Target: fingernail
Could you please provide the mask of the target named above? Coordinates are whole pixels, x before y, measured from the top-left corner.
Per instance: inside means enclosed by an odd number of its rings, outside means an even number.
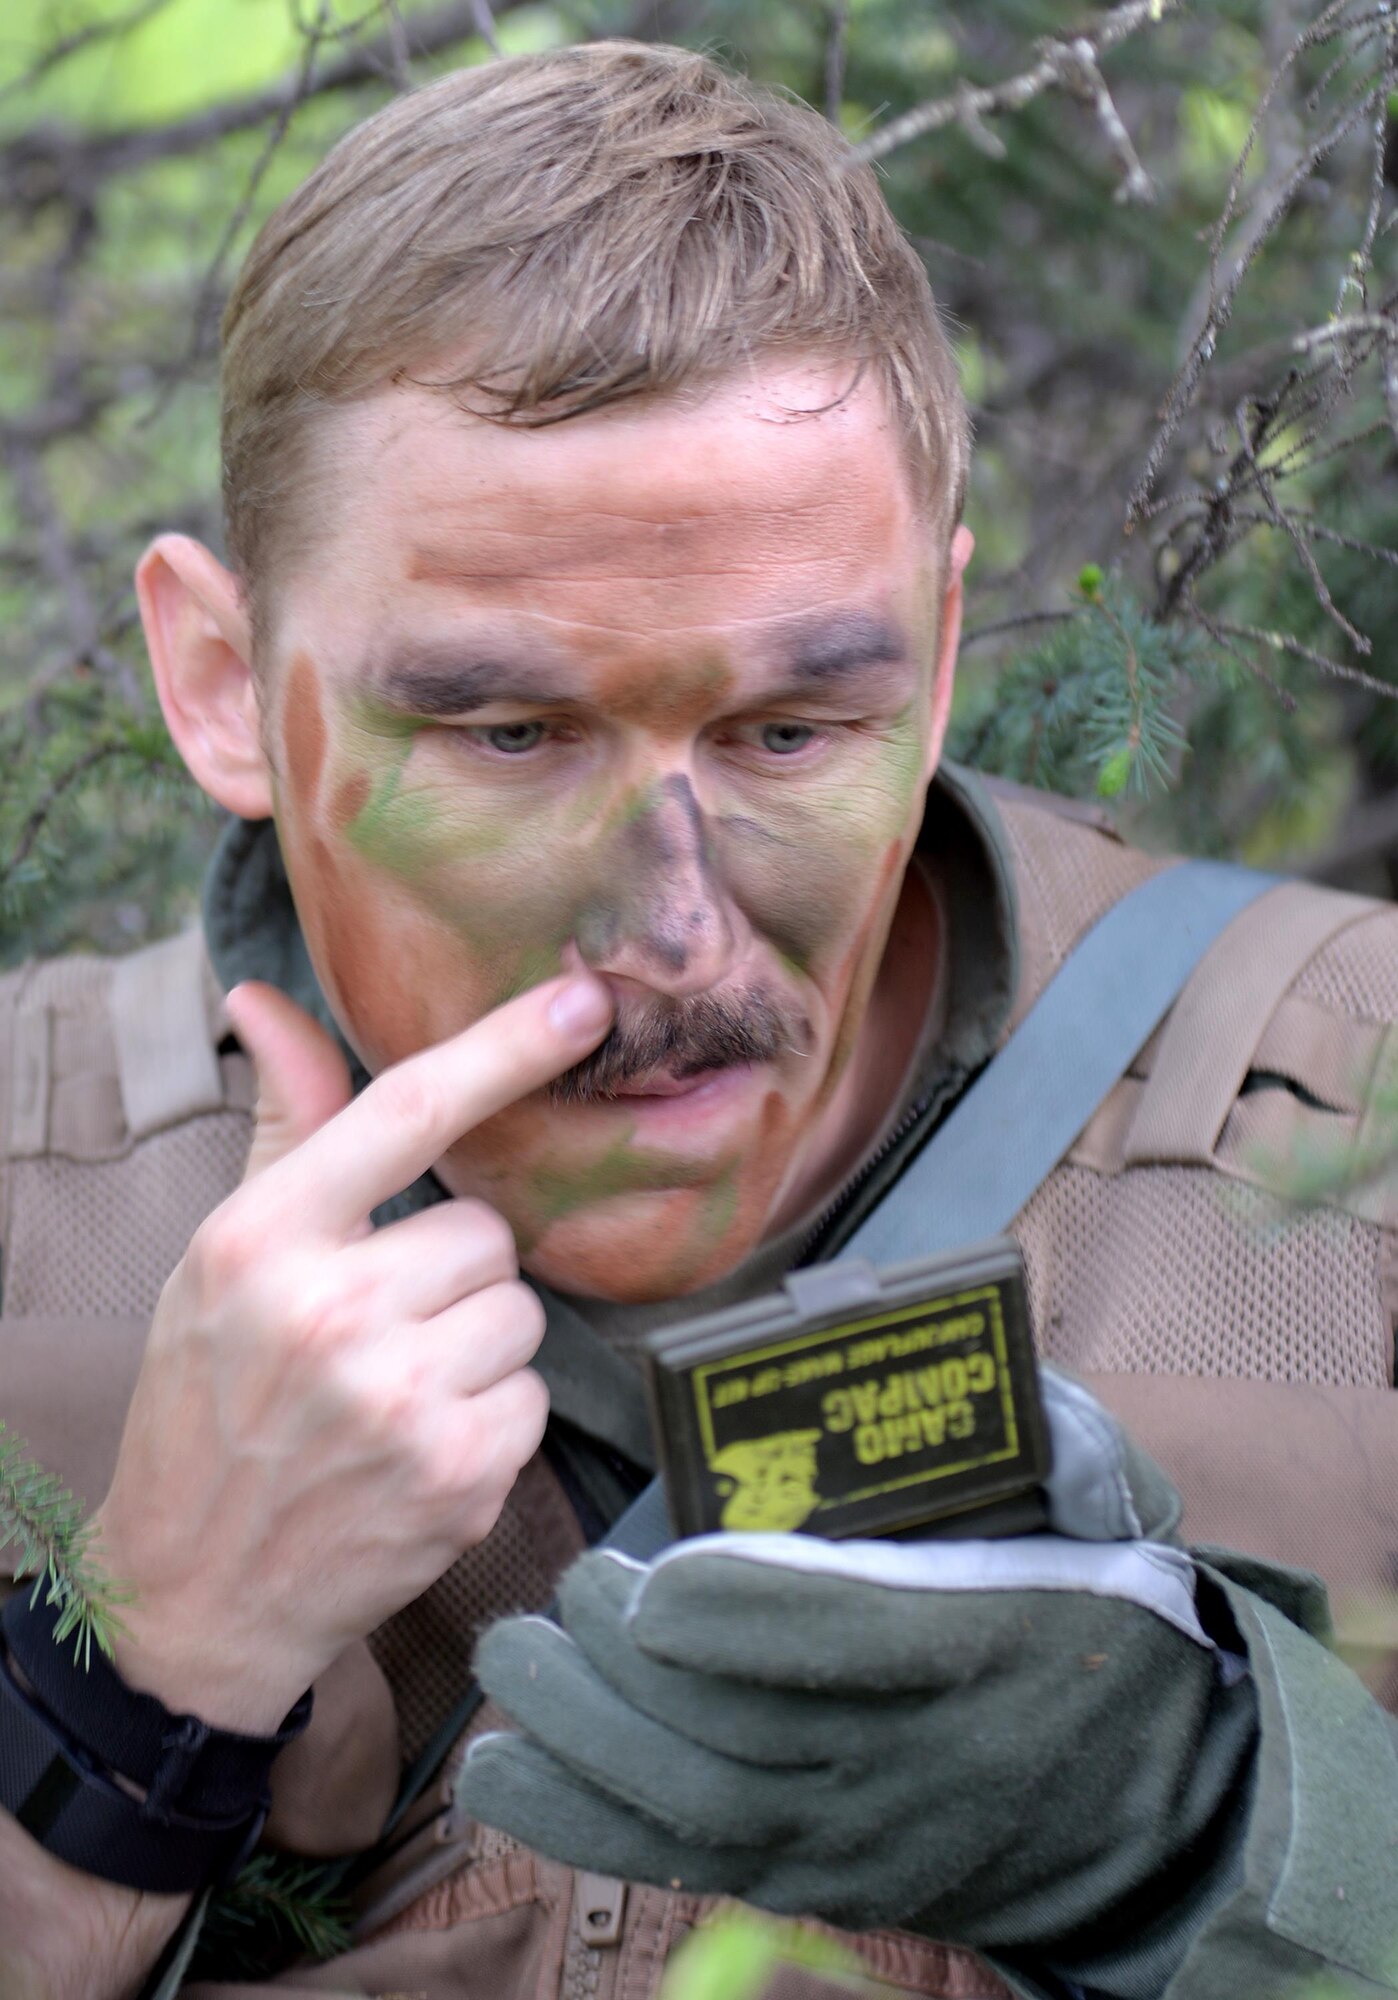
[[[577,1038],[596,1033],[609,1024],[613,1013],[613,1004],[609,991],[601,982],[591,979],[576,979],[563,986],[550,1003],[549,1014],[552,1025],[564,1035]]]

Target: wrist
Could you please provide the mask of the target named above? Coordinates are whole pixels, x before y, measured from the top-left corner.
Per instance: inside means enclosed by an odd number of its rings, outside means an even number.
[[[211,1647],[201,1644],[192,1647],[181,1642],[177,1625],[144,1620],[130,1632],[114,1636],[112,1664],[122,1679],[134,1691],[152,1696],[173,1712],[194,1715],[213,1728],[252,1735],[270,1735],[314,1676],[286,1663],[261,1662],[256,1670],[228,1660],[218,1662]]]
[[[325,1665],[287,1647],[265,1632],[232,1632],[206,1600],[193,1602],[187,1589],[176,1589],[151,1577],[137,1549],[127,1549],[100,1510],[93,1523],[104,1567],[130,1590],[121,1605],[112,1638],[112,1664],[129,1687],[152,1696],[173,1712],[194,1715],[215,1728],[260,1735],[273,1731],[302,1692],[312,1683]]]
[[[53,1642],[60,1608],[37,1598],[15,1597],[0,1615],[0,1717],[5,1755],[0,1762],[0,1803],[48,1852],[92,1874],[130,1887],[174,1894],[225,1878],[251,1850],[267,1817],[271,1766],[283,1747],[304,1729],[312,1706],[308,1692],[271,1732],[222,1731],[190,1713],[175,1713],[147,1692],[133,1690],[101,1655],[76,1660],[71,1649]]]

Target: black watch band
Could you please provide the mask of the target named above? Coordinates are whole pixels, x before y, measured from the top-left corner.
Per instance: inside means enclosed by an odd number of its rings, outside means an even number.
[[[305,1727],[312,1710],[309,1690],[294,1706],[274,1736],[259,1737],[215,1729],[191,1715],[175,1715],[154,1697],[129,1688],[101,1653],[79,1661],[71,1640],[57,1646],[52,1636],[61,1608],[21,1592],[7,1601],[0,1622],[0,1803],[47,1851],[85,1872],[138,1889],[166,1893],[190,1891],[233,1874],[255,1845],[268,1812],[270,1767],[278,1752]]]

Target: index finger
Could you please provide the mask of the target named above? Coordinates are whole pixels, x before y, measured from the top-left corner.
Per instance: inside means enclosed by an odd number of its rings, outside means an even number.
[[[575,974],[552,980],[502,1005],[459,1034],[398,1063],[371,1082],[354,1101],[250,1185],[280,1208],[293,1205],[299,1220],[315,1229],[346,1233],[358,1226],[378,1203],[401,1191],[434,1165],[457,1139],[493,1114],[545,1084],[597,1046],[613,1020],[614,1003],[608,988],[597,978]]]

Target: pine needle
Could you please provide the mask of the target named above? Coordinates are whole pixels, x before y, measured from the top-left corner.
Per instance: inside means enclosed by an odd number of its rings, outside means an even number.
[[[88,1668],[93,1645],[110,1658],[115,1637],[123,1628],[115,1607],[130,1600],[130,1589],[110,1579],[93,1557],[96,1534],[72,1492],[28,1455],[27,1446],[0,1421],[0,1548],[18,1547],[15,1579],[35,1578],[31,1600],[61,1607],[53,1635],[57,1644],[73,1639],[76,1659]]]
[[[229,1885],[216,1892],[210,1903],[193,1969],[199,1977],[266,1977],[298,1954],[322,1962],[350,1947],[349,1903],[337,1890],[340,1869],[337,1863],[315,1863],[273,1853],[255,1853]]]

